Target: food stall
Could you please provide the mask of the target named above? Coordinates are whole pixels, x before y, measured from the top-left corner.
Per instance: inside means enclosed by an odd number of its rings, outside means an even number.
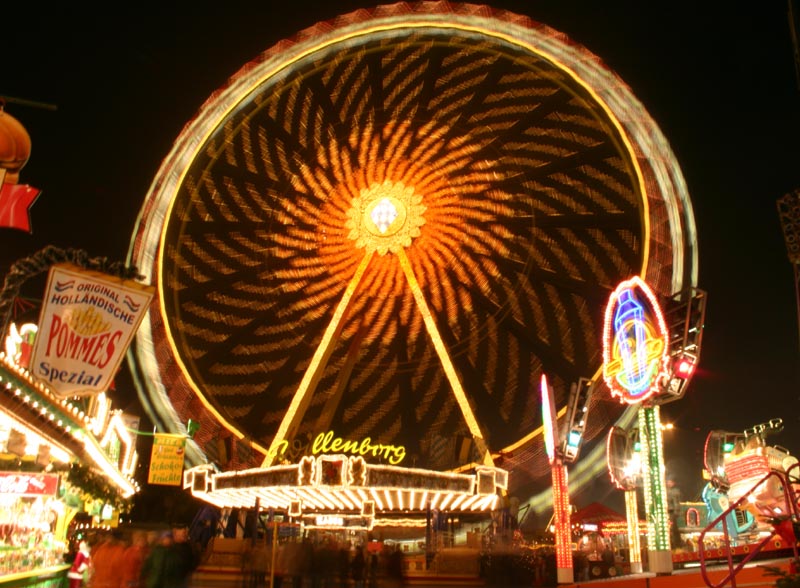
[[[71,525],[78,517],[106,527],[115,523],[138,488],[133,476],[137,461],[135,442],[138,419],[113,408],[107,392],[153,295],[153,288],[135,281],[142,278],[136,269],[101,258],[91,258],[83,251],[50,246],[13,264],[6,273],[0,296],[0,587],[9,588],[61,586],[66,575]],[[0,100],[0,192],[7,209],[1,226],[30,231],[29,209],[40,190],[21,183],[19,176],[31,153],[31,139],[23,125],[5,111]],[[21,294],[24,285],[49,269],[47,284],[40,307]]]
[[[589,577],[594,579],[630,573],[630,563],[628,525],[626,517],[601,503],[594,502],[571,514],[571,522],[574,530],[580,530],[581,536],[577,543],[577,550],[586,557],[589,568]],[[603,555],[606,550],[610,550],[614,555],[613,561],[604,559]],[[646,529],[646,523],[640,520],[640,529]]]
[[[72,525],[78,514],[99,526],[113,526],[138,488],[132,476],[137,460],[135,437],[130,431],[131,417],[114,408],[104,393],[87,397],[60,398],[46,385],[33,379],[23,364],[26,352],[20,329],[11,324],[4,351],[0,353],[0,587],[36,586],[43,588],[59,586],[67,571]]]

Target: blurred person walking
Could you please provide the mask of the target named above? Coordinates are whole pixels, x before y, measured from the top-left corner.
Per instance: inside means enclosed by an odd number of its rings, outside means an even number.
[[[105,558],[104,554],[109,545],[111,538],[111,534],[104,531],[102,531],[96,534],[90,544],[91,556],[91,567],[89,574],[94,581],[96,564],[98,560]]]
[[[335,542],[332,537],[326,537],[317,550],[315,560],[315,564],[318,568],[321,575],[321,579],[320,588],[336,588],[338,576],[337,569],[337,548]]]
[[[196,556],[189,539],[188,529],[185,527],[174,527],[172,530],[172,536],[173,540],[170,549],[166,574],[168,588],[188,588],[190,583],[191,576],[195,569],[196,565]]]
[[[306,554],[302,544],[294,540],[286,541],[284,546],[286,567],[285,572],[291,583],[292,588],[302,588],[303,580],[305,573],[305,568],[306,564],[305,559]]]
[[[147,534],[143,531],[135,531],[132,536],[131,543],[125,550],[123,554],[123,560],[121,566],[121,584],[122,588],[140,588],[141,582],[142,566],[149,552]]]
[[[337,557],[336,561],[338,577],[338,588],[349,588],[350,568],[350,556],[349,545],[347,542],[343,542],[338,545]]]
[[[92,560],[93,571],[91,584],[92,588],[122,588],[122,579],[120,571],[123,565],[124,553],[128,545],[124,540],[121,533],[115,532],[108,535],[106,539],[97,549]]]
[[[668,515],[671,547],[674,550],[682,546],[682,540],[679,525],[679,519],[681,512],[682,491],[677,485],[675,478],[669,474],[666,479]]]
[[[368,559],[368,588],[378,588],[378,579],[379,557],[376,552],[370,552]]]
[[[358,545],[350,563],[351,572],[351,576],[354,582],[354,588],[364,588],[364,584],[366,569],[366,560],[364,554],[364,547]]]
[[[386,569],[386,585],[390,588],[398,588],[404,584],[404,555],[399,545],[396,545],[391,551],[388,558]]]
[[[168,568],[171,564],[173,537],[171,531],[163,531],[151,548],[142,565],[141,581],[140,585],[144,588],[177,588],[168,582],[169,578]]]

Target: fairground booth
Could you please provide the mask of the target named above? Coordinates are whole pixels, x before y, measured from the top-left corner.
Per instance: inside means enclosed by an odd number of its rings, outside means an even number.
[[[211,466],[199,466],[185,471],[184,486],[196,497],[220,508],[223,513],[255,511],[263,513],[259,519],[251,519],[252,527],[239,534],[256,539],[265,528],[264,540],[277,543],[279,537],[313,536],[316,544],[326,541],[366,546],[379,552],[388,546],[404,550],[405,575],[421,577],[432,574],[443,578],[478,578],[481,532],[503,506],[502,496],[508,487],[508,472],[500,468],[480,466],[472,473],[440,472],[396,465],[368,463],[360,453],[367,444],[337,445],[348,453],[324,453],[302,457],[298,463],[289,463],[231,472],[215,472]],[[246,549],[250,541],[216,541],[212,563],[221,561],[226,550]],[[464,534],[456,533],[454,529],[465,529]]]
[[[0,301],[3,323],[3,346],[0,352],[0,586],[58,586],[64,578],[77,540],[94,529],[115,527],[130,505],[130,499],[139,489],[133,477],[138,458],[135,444],[138,419],[115,408],[107,393],[131,332],[138,323],[137,306],[146,307],[148,291],[120,276],[88,269],[104,265],[97,260],[89,260],[81,253],[50,249],[15,264],[6,278]],[[30,276],[50,270],[42,307],[34,309],[20,297],[20,286]],[[27,320],[30,312],[39,312],[39,321]],[[12,315],[24,317],[25,322],[17,323]]]

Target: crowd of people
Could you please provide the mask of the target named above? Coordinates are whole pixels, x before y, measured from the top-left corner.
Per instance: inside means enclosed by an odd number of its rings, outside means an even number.
[[[307,537],[301,540],[290,540],[279,543],[274,558],[269,543],[256,543],[244,556],[243,561],[249,588],[259,588],[269,585],[270,572],[274,575],[273,584],[274,588],[321,588],[399,588],[403,582],[403,553],[399,547],[386,545],[379,551],[368,550],[364,545],[353,545],[348,542],[338,542],[330,537],[318,542]],[[274,560],[274,571],[270,571]]]
[[[273,588],[400,588],[403,583],[403,553],[399,546],[384,545],[380,551],[370,550],[362,544],[355,545],[328,537],[318,542],[307,537],[301,540],[293,538],[279,543],[274,558],[268,541],[253,542],[252,548],[243,553],[243,569],[248,588],[262,588],[270,585],[270,575],[274,573]],[[203,555],[194,547],[186,527],[177,527],[168,530],[152,531],[134,530],[129,532],[109,531],[81,540],[72,556],[72,565],[69,575],[69,588],[190,588],[191,578]]]
[[[73,556],[71,568],[69,574],[70,588],[189,588],[191,575],[198,563],[198,557],[189,540],[188,531],[184,526],[167,530],[155,531],[134,530],[128,535],[118,531],[105,532],[94,537],[91,541],[87,539],[80,541],[77,552]]]

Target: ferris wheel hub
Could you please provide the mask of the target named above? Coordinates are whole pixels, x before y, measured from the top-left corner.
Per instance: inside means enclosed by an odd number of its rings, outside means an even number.
[[[351,229],[349,238],[355,241],[356,247],[364,247],[368,253],[375,251],[382,255],[390,251],[397,253],[401,248],[410,246],[413,239],[420,235],[420,227],[425,223],[424,214],[426,207],[421,204],[422,196],[416,193],[414,189],[399,182],[387,180],[382,183],[375,183],[362,190],[359,196],[353,200],[353,205],[348,214],[347,227]]]

